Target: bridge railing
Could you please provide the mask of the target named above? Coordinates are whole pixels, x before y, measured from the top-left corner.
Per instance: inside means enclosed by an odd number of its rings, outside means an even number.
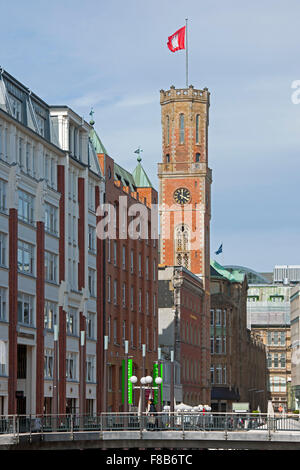
[[[95,431],[167,431],[247,431],[259,430],[267,432],[282,431],[300,431],[300,416],[295,414],[276,414],[272,416],[265,414],[238,413],[184,412],[165,412],[149,414],[125,413],[102,413],[98,415],[80,415],[76,414],[54,415],[18,415],[0,416],[0,434],[41,433],[63,432],[67,433]]]

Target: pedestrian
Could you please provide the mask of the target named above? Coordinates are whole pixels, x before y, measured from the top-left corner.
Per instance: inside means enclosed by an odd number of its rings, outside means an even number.
[[[156,419],[155,415],[156,411],[156,408],[154,404],[153,399],[150,399],[148,400],[147,413],[149,416],[148,421],[150,430],[151,429],[153,429],[156,423]]]

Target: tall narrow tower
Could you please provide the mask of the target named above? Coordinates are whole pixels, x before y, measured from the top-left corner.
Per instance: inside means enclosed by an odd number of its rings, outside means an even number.
[[[210,191],[212,179],[212,173],[208,165],[208,140],[209,102],[210,94],[207,88],[196,90],[192,85],[187,89],[176,89],[172,85],[169,91],[161,90],[160,95],[162,131],[162,163],[158,163],[158,168],[160,203],[160,264],[165,265],[171,265],[184,266],[203,280],[205,291],[209,291],[210,259],[210,219],[211,215],[210,204]]]

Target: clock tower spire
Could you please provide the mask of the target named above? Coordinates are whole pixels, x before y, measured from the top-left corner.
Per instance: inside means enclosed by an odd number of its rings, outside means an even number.
[[[198,91],[192,86],[186,89],[176,89],[173,85],[169,90],[160,92],[162,132],[162,163],[158,164],[159,189],[160,201],[160,261],[161,265],[183,266],[202,279],[205,290],[209,290],[210,262],[210,219],[211,215],[210,204],[210,191],[212,179],[212,173],[208,165],[208,134],[210,94],[207,88]]]

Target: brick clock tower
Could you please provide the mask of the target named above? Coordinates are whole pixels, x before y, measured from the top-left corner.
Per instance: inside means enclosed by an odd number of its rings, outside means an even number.
[[[196,90],[192,85],[187,89],[176,89],[173,85],[169,90],[160,92],[160,96],[162,127],[162,146],[163,162],[158,165],[160,204],[160,265],[183,266],[202,279],[207,296],[209,292],[210,261],[210,193],[212,178],[212,173],[208,165],[208,147],[209,100],[210,94],[208,89]]]

